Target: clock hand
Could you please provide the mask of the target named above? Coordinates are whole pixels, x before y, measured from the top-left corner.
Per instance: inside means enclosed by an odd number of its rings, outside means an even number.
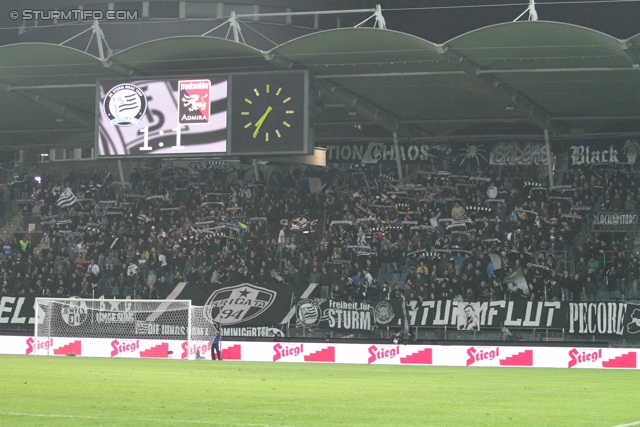
[[[265,112],[261,117],[255,124],[256,129],[255,130],[253,134],[253,138],[256,138],[258,134],[263,123],[268,115],[273,109],[270,105]]]

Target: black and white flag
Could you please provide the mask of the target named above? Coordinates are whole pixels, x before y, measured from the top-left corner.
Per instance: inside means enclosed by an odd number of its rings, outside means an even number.
[[[65,207],[69,207],[76,203],[78,200],[74,194],[69,187],[66,187],[64,191],[61,194],[57,201],[57,206],[65,208]]]
[[[366,235],[362,227],[359,227],[358,237],[357,244],[360,246],[369,246],[367,240]]]

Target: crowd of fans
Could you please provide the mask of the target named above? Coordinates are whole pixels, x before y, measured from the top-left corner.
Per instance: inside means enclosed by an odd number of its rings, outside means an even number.
[[[469,301],[503,299],[560,300],[637,299],[638,259],[633,253],[633,241],[624,233],[587,233],[585,226],[592,210],[637,210],[639,176],[621,169],[576,169],[565,172],[560,185],[554,188],[526,178],[519,168],[460,168],[451,172],[416,171],[401,183],[391,173],[376,166],[311,169],[275,167],[258,182],[242,179],[246,172],[223,163],[174,167],[171,163],[156,169],[134,168],[127,183],[115,182],[110,170],[71,170],[61,178],[44,172],[38,181],[28,175],[15,180],[12,190],[30,195],[22,202],[23,214],[35,215],[40,222],[36,232],[3,242],[0,270],[1,295],[12,295],[165,298],[179,282],[186,281],[201,287],[249,282],[261,286],[297,287],[318,282],[317,296],[361,300],[403,298],[407,301],[454,299]],[[57,206],[68,187],[75,197],[70,206]],[[236,172],[240,179],[230,179]]]

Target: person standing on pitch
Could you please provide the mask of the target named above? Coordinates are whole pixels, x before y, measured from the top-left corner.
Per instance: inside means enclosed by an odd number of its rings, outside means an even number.
[[[216,360],[215,358],[216,352],[217,354],[218,360],[222,360],[221,356],[220,347],[221,337],[219,324],[214,323],[214,329],[213,333],[211,337],[211,356],[212,360]]]

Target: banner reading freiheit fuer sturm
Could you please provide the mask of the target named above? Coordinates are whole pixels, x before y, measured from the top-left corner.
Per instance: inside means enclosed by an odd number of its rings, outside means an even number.
[[[296,324],[300,327],[323,327],[334,329],[357,331],[371,331],[374,327],[389,326],[401,326],[403,318],[402,301],[398,299],[387,301],[370,302],[314,298],[303,298],[296,304]]]

